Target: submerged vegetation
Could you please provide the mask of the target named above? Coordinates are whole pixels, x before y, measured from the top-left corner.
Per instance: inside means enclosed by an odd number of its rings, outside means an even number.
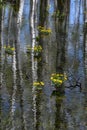
[[[40,45],[36,45],[35,47],[34,45],[34,51],[35,53],[39,53],[42,52],[42,47]]]
[[[41,56],[40,55],[42,51],[42,46],[40,45],[35,45],[34,48],[27,46],[27,53],[29,53],[33,52],[35,57]]]
[[[59,87],[66,79],[67,81],[67,76],[64,74],[52,74],[50,80],[51,78],[52,83],[57,87]]]
[[[35,86],[36,90],[41,90],[42,88],[43,85],[44,87],[44,82],[40,81],[37,81],[33,83],[33,86]]]
[[[39,26],[37,27],[40,34],[43,35],[48,35],[52,33],[52,30],[50,28],[46,28],[41,26]]]
[[[8,46],[4,46],[5,52],[6,54],[13,55],[13,53],[15,50],[15,48],[10,46],[9,44]]]

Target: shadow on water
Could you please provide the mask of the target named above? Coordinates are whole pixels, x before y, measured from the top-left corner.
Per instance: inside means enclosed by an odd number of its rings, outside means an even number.
[[[12,1],[4,1],[0,3],[0,130],[63,130],[87,130],[87,121],[86,123],[87,115],[87,97],[86,99],[87,92],[86,83],[87,77],[87,64],[86,66],[87,58],[87,49],[86,45],[87,41],[86,26],[84,26],[85,14],[85,9],[83,0],[77,0],[73,1],[65,0],[67,1],[59,0],[34,0],[30,1],[26,0],[18,1]],[[51,81],[51,74],[58,74],[66,75],[67,80],[58,86]],[[35,83],[39,83],[41,86],[35,86]],[[39,46],[39,49],[36,48]]]

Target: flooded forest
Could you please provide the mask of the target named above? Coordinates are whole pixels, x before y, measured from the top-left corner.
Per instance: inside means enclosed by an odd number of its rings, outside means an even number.
[[[0,0],[0,130],[87,130],[87,0]]]

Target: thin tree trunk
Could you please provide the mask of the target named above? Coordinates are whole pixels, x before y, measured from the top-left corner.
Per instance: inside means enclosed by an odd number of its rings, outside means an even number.
[[[18,15],[17,20],[16,17],[14,21],[16,22],[14,23],[16,28],[15,34],[16,32],[15,37],[16,35],[15,40],[15,51],[13,57],[13,78],[14,78],[13,80],[14,84],[13,88],[12,101],[11,115],[13,120],[12,121],[12,128],[13,126],[12,130],[16,130],[15,122],[14,118],[16,107],[15,109],[16,97],[17,91],[19,90],[21,94],[20,94],[19,98],[20,96],[20,100],[21,114],[21,124],[22,124],[21,128],[24,129],[24,125],[23,112],[23,96],[22,98],[23,94],[23,84],[21,67],[21,63],[20,59],[21,61],[20,48],[20,31],[22,19],[23,9],[24,4],[24,0],[20,0],[20,3]],[[19,87],[21,88],[18,88]]]
[[[86,10],[85,15],[86,13],[85,18],[85,23],[87,23],[87,0],[86,0],[86,4],[85,7],[86,5]]]
[[[0,19],[1,17],[0,26],[0,128],[1,126],[1,116],[2,112],[1,114],[2,108],[2,98],[1,94],[2,96],[1,92],[2,88],[3,76],[3,59],[4,61],[3,56],[3,27],[4,13],[4,8],[3,8],[1,9],[0,10],[0,16],[1,14]]]
[[[34,60],[34,47],[36,43],[35,39],[36,35],[36,31],[37,17],[37,10],[36,12],[37,6],[37,0],[33,0],[32,3],[31,9],[32,7],[31,12],[31,16],[30,14],[31,18],[30,20],[31,28],[31,33],[32,39],[31,37],[32,45],[32,52],[31,56],[32,60],[32,80],[33,82],[37,81],[37,61]],[[32,88],[33,98],[33,105],[34,119],[34,127],[36,128],[37,119],[36,118],[36,93],[34,85]]]

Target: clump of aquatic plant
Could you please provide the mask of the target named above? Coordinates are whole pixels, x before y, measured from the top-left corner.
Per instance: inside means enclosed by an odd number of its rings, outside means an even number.
[[[42,50],[42,46],[38,45],[34,46],[34,57],[39,58],[40,58]]]
[[[37,59],[38,56],[39,58],[42,51],[42,46],[40,45],[35,45],[34,48],[28,47],[27,48],[27,53],[29,53],[33,50],[34,55]]]
[[[64,74],[55,74],[57,73],[51,75],[51,80],[54,85],[56,85],[56,87],[58,87],[62,84],[63,84],[64,81],[67,80],[67,76]]]
[[[38,26],[38,29],[41,35],[48,35],[52,33],[52,30],[50,28],[46,28],[41,26]]]
[[[44,85],[44,82],[40,81],[37,81],[33,83],[33,86],[36,87],[37,90],[41,90]]]
[[[36,45],[35,47],[34,45],[34,52],[40,52],[38,53],[42,52],[42,47],[40,45]]]
[[[15,48],[10,46],[9,44],[8,46],[4,46],[5,52],[7,54],[12,55],[15,49]]]

